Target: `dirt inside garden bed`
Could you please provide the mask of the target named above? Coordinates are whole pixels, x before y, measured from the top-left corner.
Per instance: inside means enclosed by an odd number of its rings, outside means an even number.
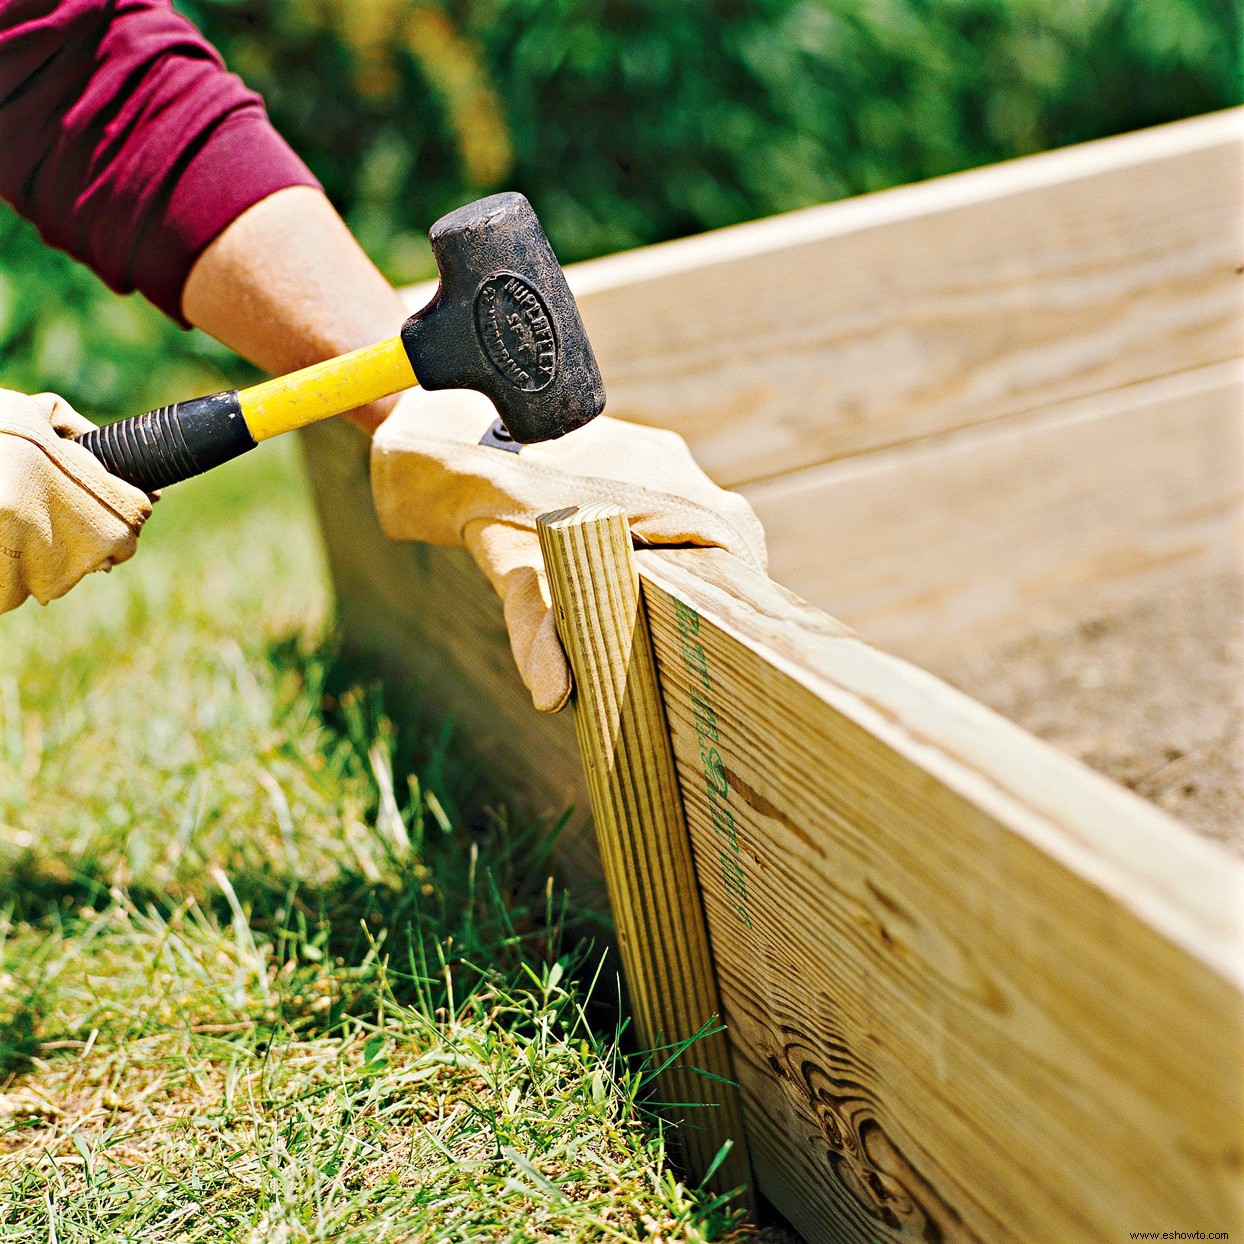
[[[1062,630],[1041,632],[998,649],[935,669],[941,676],[1039,736],[1164,809],[1204,836],[1217,840],[1244,858],[1244,573],[1197,578],[1117,612]]]

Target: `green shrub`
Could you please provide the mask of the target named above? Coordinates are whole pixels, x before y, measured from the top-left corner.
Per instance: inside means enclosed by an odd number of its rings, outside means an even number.
[[[502,186],[521,189],[534,201],[563,260],[570,261],[1232,105],[1240,100],[1240,19],[1231,0],[687,0],[448,0],[436,4],[399,0],[186,0],[180,5],[220,47],[230,64],[266,97],[274,121],[313,168],[361,240],[395,282],[431,275],[425,228],[441,211]],[[21,387],[55,386],[94,413],[131,410],[154,383],[165,394],[188,368],[220,368],[227,357],[200,338],[164,327],[153,312],[112,299],[95,282],[40,248],[29,230],[0,222],[0,381]]]

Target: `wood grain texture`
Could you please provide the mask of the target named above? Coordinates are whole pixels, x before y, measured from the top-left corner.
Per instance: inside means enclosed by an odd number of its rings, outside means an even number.
[[[717,552],[639,553],[664,697],[740,1080],[758,1185],[811,1241],[929,1240],[1043,1244],[1120,1239],[1139,1229],[1244,1230],[1241,1142],[1244,990],[1240,925],[1242,866],[1165,816],[914,667],[875,650],[818,612]]]
[[[1045,627],[1104,615],[1183,578],[1238,566],[1244,549],[1244,363],[1233,361],[854,459],[802,471],[744,489],[768,532],[772,577],[899,655],[936,667],[969,645],[993,647]]]
[[[1244,255],[1244,111],[1236,110],[890,190],[575,266],[567,272],[604,375],[611,415],[679,430],[715,481],[735,485],[1237,357],[1244,352],[1240,309]]]
[[[538,528],[559,634],[575,677],[573,712],[637,1035],[658,1069],[657,1090],[669,1116],[681,1123],[672,1139],[687,1171],[700,1183],[725,1145],[731,1147],[710,1181],[719,1193],[753,1184],[728,1042],[662,702],[626,516],[615,504],[577,506],[541,517]]]

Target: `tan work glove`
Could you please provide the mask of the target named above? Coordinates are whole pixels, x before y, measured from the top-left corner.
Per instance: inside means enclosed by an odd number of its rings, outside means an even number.
[[[12,610],[32,594],[42,605],[65,594],[89,572],[108,569],[134,555],[138,533],[152,509],[148,495],[108,473],[93,455],[68,439],[94,426],[54,394],[42,394],[32,397],[0,388],[0,612]]]
[[[746,500],[713,484],[694,461],[683,439],[677,434],[602,417],[562,439],[524,447],[518,454],[478,444],[496,413],[486,398],[468,391],[429,393],[417,390],[405,396],[374,437],[371,458],[373,498],[381,526],[391,539],[467,547],[501,598],[515,662],[538,710],[552,712],[564,707],[572,688],[570,671],[558,640],[536,529],[537,516],[570,505],[610,500],[626,511],[637,544],[720,546],[762,571],[767,564],[763,530]]]

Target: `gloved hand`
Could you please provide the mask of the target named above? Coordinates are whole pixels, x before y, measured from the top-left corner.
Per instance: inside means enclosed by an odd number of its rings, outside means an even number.
[[[151,500],[146,494],[109,474],[93,455],[68,439],[94,426],[54,394],[42,394],[32,397],[0,388],[0,613],[17,607],[31,594],[44,604],[66,593],[91,571],[107,570],[134,555],[138,533],[151,511]]]
[[[417,389],[405,397],[375,435],[371,453],[372,494],[381,526],[391,539],[467,547],[502,599],[515,662],[538,710],[552,712],[564,707],[572,689],[571,674],[558,640],[536,529],[537,516],[570,505],[610,500],[626,511],[637,544],[722,546],[761,571],[767,565],[763,530],[746,499],[715,486],[695,463],[683,439],[677,434],[601,417],[563,439],[527,446],[515,454],[477,443],[496,415],[488,400],[470,391],[428,393]]]

